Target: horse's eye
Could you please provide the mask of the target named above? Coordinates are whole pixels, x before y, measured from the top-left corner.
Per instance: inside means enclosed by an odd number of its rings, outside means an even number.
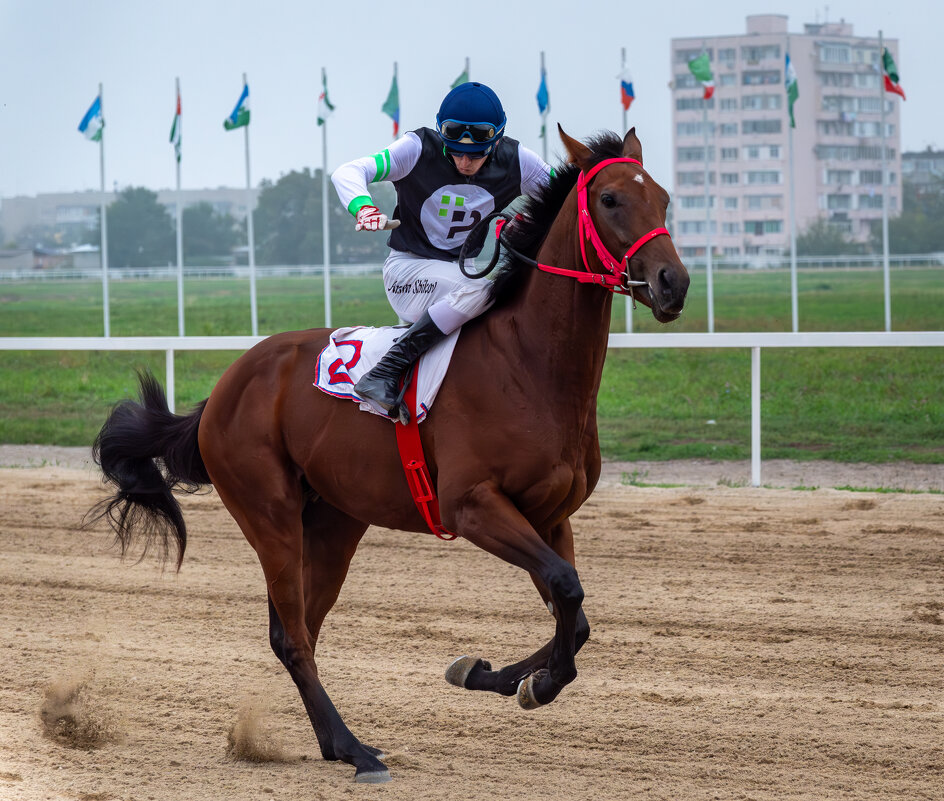
[[[612,196],[608,194],[601,194],[601,201],[602,205],[606,208],[611,208],[616,207],[617,203],[616,199]]]

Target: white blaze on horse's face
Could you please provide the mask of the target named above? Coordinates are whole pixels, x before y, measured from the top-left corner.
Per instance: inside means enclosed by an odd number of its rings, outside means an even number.
[[[639,174],[635,176],[633,180],[640,184],[644,184],[644,179],[642,174]]]

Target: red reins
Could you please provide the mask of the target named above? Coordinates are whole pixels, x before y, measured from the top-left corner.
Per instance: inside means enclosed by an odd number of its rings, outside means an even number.
[[[573,278],[581,283],[593,283],[604,287],[617,294],[631,294],[633,286],[645,286],[648,282],[628,280],[628,260],[643,246],[655,237],[663,235],[670,236],[669,231],[664,227],[655,228],[643,235],[631,245],[621,260],[617,260],[607,249],[597,231],[589,211],[588,198],[588,186],[593,177],[605,167],[615,163],[632,163],[642,166],[639,160],[627,157],[604,159],[586,173],[581,172],[577,181],[578,233],[584,270],[571,270],[534,262],[539,270]],[[592,244],[597,256],[609,273],[604,274],[591,271],[586,252],[586,241]],[[505,220],[500,218],[496,225],[496,239],[499,235]]]

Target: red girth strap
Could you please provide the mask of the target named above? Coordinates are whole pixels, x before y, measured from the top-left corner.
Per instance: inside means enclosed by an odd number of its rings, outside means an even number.
[[[449,541],[456,539],[458,535],[449,531],[442,525],[438,501],[425,460],[419,432],[417,417],[417,406],[418,364],[413,371],[403,400],[410,414],[410,422],[406,425],[395,423],[396,436],[399,453],[409,488],[416,506],[432,533],[441,539]]]

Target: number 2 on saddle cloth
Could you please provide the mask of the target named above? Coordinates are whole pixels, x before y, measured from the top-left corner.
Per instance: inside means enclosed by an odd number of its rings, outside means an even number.
[[[410,415],[409,424],[395,423],[396,436],[399,453],[409,488],[417,508],[431,531],[439,538],[447,541],[456,539],[458,535],[448,530],[442,525],[438,501],[425,460],[419,433],[416,404],[418,377],[418,364],[404,378],[406,384],[402,402],[406,405]]]

